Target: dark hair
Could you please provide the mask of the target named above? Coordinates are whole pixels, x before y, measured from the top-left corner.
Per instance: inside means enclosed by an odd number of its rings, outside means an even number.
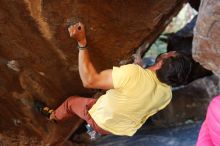
[[[187,80],[191,71],[191,67],[192,61],[190,57],[185,54],[184,54],[180,52],[176,52],[176,56],[175,57],[171,57],[163,60],[163,63],[160,69],[156,71],[157,78],[163,83],[167,84],[171,86],[178,86],[186,83]]]

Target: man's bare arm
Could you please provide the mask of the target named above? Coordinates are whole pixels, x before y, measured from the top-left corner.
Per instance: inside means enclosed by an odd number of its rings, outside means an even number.
[[[85,47],[87,43],[86,38],[85,31],[84,27],[82,23],[78,23],[68,28],[71,37],[72,37],[77,40],[79,47],[81,47],[81,49],[79,49],[79,69],[80,77],[83,83],[83,86],[87,88],[107,89],[111,89],[113,88],[112,73],[112,69],[101,71],[103,72],[98,73],[94,67],[90,59],[89,53],[86,47]]]

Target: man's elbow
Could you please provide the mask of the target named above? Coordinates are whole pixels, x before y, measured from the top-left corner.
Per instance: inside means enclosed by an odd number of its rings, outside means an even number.
[[[83,81],[83,87],[86,88],[93,88],[93,84],[94,84],[92,80],[86,80],[88,81]]]
[[[83,87],[86,88],[91,88],[91,84],[87,82],[83,82]]]
[[[96,77],[99,77],[94,75],[92,76],[87,76],[87,79],[86,77],[83,81],[82,79],[83,87],[88,88],[96,88],[95,85],[96,85],[98,80],[100,79]]]

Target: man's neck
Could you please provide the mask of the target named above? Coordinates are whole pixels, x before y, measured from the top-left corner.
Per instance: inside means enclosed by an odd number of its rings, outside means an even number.
[[[156,66],[154,65],[149,67],[146,69],[152,70],[150,71],[156,72],[156,70],[158,70]]]

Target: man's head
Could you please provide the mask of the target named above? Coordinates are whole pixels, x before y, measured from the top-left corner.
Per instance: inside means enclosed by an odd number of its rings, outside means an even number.
[[[163,83],[167,84],[171,86],[178,86],[185,83],[186,82],[191,71],[191,59],[186,55],[180,52],[171,51],[171,52],[160,54],[156,59],[156,64],[155,62],[156,70],[156,74],[158,79]]]

